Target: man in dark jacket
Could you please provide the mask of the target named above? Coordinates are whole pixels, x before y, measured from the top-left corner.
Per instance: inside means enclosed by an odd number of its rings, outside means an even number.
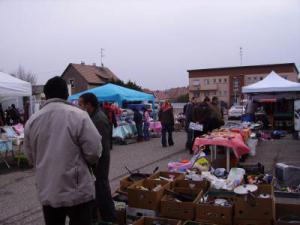
[[[173,146],[174,144],[172,133],[174,129],[174,120],[173,109],[170,103],[169,102],[165,102],[164,105],[163,103],[159,112],[159,121],[161,122],[162,126],[162,145],[163,147],[167,147],[167,142],[166,135],[168,132],[168,142],[169,146]]]
[[[101,215],[102,220],[106,222],[113,222],[116,220],[116,216],[115,207],[112,199],[110,186],[108,176],[109,178],[110,154],[110,137],[111,139],[110,131],[111,127],[108,119],[104,112],[100,111],[97,99],[95,95],[91,93],[86,93],[81,95],[79,99],[79,103],[80,107],[88,112],[92,120],[98,131],[102,137],[102,149],[103,147],[102,155],[99,160],[95,169],[96,180],[95,184],[96,188],[96,203]]]
[[[194,97],[192,97],[191,101],[186,105],[185,114],[185,129],[187,133],[187,137],[186,148],[191,152],[189,153],[193,153],[192,149],[193,141],[193,131],[190,129],[189,128],[190,122],[192,122],[193,115],[193,111],[196,103],[196,98]]]
[[[133,119],[136,125],[137,133],[138,134],[137,141],[139,142],[143,141],[143,117],[141,113],[138,108],[134,108],[134,119]]]

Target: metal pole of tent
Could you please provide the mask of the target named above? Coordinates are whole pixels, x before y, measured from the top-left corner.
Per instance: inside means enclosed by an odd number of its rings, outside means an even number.
[[[214,160],[218,159],[217,158],[217,146],[215,146],[217,145],[213,146],[214,154]]]
[[[228,173],[230,170],[230,149],[228,146],[226,149],[226,169]]]

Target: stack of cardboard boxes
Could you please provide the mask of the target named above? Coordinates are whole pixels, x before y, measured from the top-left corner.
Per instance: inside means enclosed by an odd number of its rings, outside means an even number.
[[[126,193],[128,200],[126,210],[126,214],[124,212],[118,212],[119,218],[119,224],[150,225],[158,224],[163,225],[171,224],[177,225],[182,224],[204,225],[208,224],[223,225],[269,225],[276,224],[275,203],[275,198],[272,184],[259,184],[256,192],[250,195],[239,196],[229,191],[224,191],[212,189],[208,181],[196,181],[186,180],[184,174],[179,173],[157,172],[146,179],[134,182],[130,186],[123,178],[120,183],[120,190]],[[226,204],[215,204],[216,199],[225,199]],[[287,225],[283,223],[276,223],[279,225]]]

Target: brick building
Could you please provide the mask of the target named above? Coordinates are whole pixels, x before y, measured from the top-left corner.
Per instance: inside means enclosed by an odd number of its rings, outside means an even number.
[[[117,80],[119,79],[111,70],[106,67],[100,67],[95,64],[91,65],[87,65],[83,62],[79,64],[70,63],[65,70],[61,76],[67,83],[70,87],[71,91],[71,94],[75,94],[79,92],[100,86],[109,82],[113,80]]]
[[[258,65],[246,66],[234,67],[216,68],[202,69],[188,70],[189,76],[189,94],[190,98],[194,96],[194,97],[202,99],[206,96],[210,97],[217,96],[220,100],[225,102],[231,106],[234,102],[240,102],[243,97],[242,92],[242,87],[257,82],[265,77],[272,71],[274,71],[286,79],[291,81],[298,82],[298,69],[294,63],[286,63],[284,64],[278,64]]]

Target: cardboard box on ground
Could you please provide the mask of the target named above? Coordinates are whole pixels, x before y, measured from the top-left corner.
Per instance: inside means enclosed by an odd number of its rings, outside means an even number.
[[[172,191],[181,195],[185,194],[187,196],[191,196],[191,201],[178,201],[176,197],[169,194],[164,195],[164,196],[161,201],[161,213],[162,217],[178,219],[185,220],[193,220],[195,216],[195,210],[196,204],[200,199],[204,193],[200,190],[197,195],[193,190],[192,190],[188,188],[184,189],[182,188],[178,188],[174,187]]]
[[[154,217],[142,217],[133,223],[133,225],[154,225],[158,224],[163,225],[181,225],[181,221],[179,220],[170,219]]]
[[[282,203],[276,203],[276,221],[275,225],[289,225],[291,224],[296,225],[300,225],[300,223],[298,222],[289,223],[288,220],[293,219],[295,220],[295,216],[298,221],[300,220],[300,204]]]
[[[209,222],[222,225],[231,225],[233,220],[234,204],[235,193],[231,192],[218,190],[210,190],[205,194],[207,198],[207,202],[199,202],[196,206],[196,215],[195,219],[196,221],[205,222]],[[214,204],[215,200],[220,198],[222,199],[226,199],[228,203],[227,205],[218,205]]]
[[[129,207],[126,208],[126,224],[132,224],[136,221],[142,217],[158,217],[159,215],[159,213],[157,211],[145,209],[141,209],[127,206]]]
[[[246,219],[242,220],[236,219],[234,221],[234,225],[271,225],[273,224],[272,221],[268,220],[262,220],[264,219],[258,220],[252,220]]]
[[[199,203],[202,196],[200,192],[204,193],[208,190],[208,194],[214,190],[209,189],[209,182],[205,181],[191,181],[182,179],[183,174],[176,175],[175,181],[171,182],[154,180],[161,176],[168,177],[169,172],[159,172],[152,175],[150,178],[136,182],[128,188],[128,199],[129,205],[126,211],[127,224],[131,224],[143,216],[174,218],[181,220],[191,220],[195,219],[198,222],[189,222],[195,224],[238,225],[267,225],[271,224],[275,221],[275,198],[273,192],[273,186],[269,184],[259,184],[254,198],[242,196],[237,196],[230,192],[233,196],[221,195],[222,191],[218,190],[219,194],[211,199],[220,198],[228,199],[234,202],[231,208],[212,204]],[[193,201],[187,202],[181,202],[168,199],[165,190],[169,189],[184,194],[193,194],[195,197]],[[277,218],[283,214],[284,210],[290,210],[285,206],[277,205]],[[153,191],[151,190],[161,184],[159,191]],[[299,204],[292,209],[299,212]],[[140,190],[140,185],[150,190]],[[281,221],[280,225],[287,225]]]
[[[258,186],[258,190],[254,193],[255,197],[251,197],[250,195],[242,196],[237,196],[235,199],[235,204],[234,209],[235,207],[235,214],[234,212],[235,219],[241,220],[245,219],[246,220],[266,220],[275,221],[275,199],[272,185],[268,184],[263,184],[261,185],[256,185]]]
[[[171,188],[174,182],[175,181],[180,180],[184,180],[185,178],[184,174],[182,173],[170,172],[160,171],[155,173],[148,178],[151,180],[165,180],[169,182],[171,182]]]
[[[206,181],[200,181],[180,180],[176,180],[173,184],[172,192],[173,191],[182,195],[191,196],[192,201],[179,202],[173,198],[170,198],[170,194],[166,193],[161,201],[161,214],[163,217],[179,219],[186,220],[190,220],[194,219],[195,215],[195,208],[196,204],[207,190],[210,184]]]
[[[132,185],[128,188],[128,205],[131,207],[139,208],[144,209],[154,210],[158,211],[159,210],[161,198],[163,197],[165,189],[170,187],[170,183],[166,181],[159,181],[146,179],[137,182]],[[156,191],[153,190],[159,186],[160,184],[160,188]],[[145,191],[144,189],[140,189],[140,187],[145,188]]]
[[[204,193],[208,190],[210,185],[208,181],[205,180],[203,181],[182,180],[177,180],[176,182],[175,180],[173,187],[175,188],[182,193],[187,194],[191,193],[192,192],[193,194],[197,194],[202,191]]]
[[[216,224],[215,224],[203,222],[188,221],[185,221],[183,225],[218,225]]]

